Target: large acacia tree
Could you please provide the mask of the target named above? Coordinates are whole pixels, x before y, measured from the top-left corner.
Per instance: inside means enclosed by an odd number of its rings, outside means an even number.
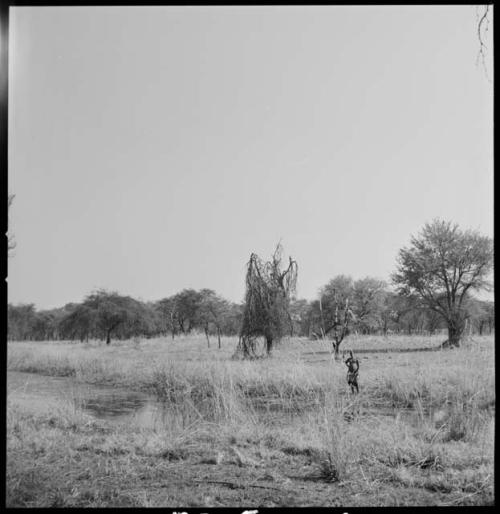
[[[442,346],[459,347],[467,316],[466,302],[472,290],[488,289],[490,285],[488,280],[493,266],[493,243],[491,238],[482,235],[476,230],[462,230],[452,222],[436,219],[430,223],[426,223],[418,237],[412,237],[410,247],[401,249],[398,258],[397,271],[393,275],[392,280],[399,288],[399,292],[404,295],[416,294],[431,310],[439,314],[444,320],[448,328],[448,339]]]

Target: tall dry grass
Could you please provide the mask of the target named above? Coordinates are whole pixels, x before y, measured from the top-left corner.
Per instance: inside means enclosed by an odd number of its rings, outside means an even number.
[[[313,478],[352,484],[354,489],[367,492],[380,504],[398,500],[379,498],[381,487],[417,488],[438,493],[450,504],[489,503],[493,497],[494,412],[495,408],[493,338],[481,338],[454,351],[360,355],[360,395],[354,398],[347,391],[344,365],[324,356],[325,344],[293,340],[279,348],[272,359],[252,362],[230,360],[236,341],[226,341],[222,352],[207,349],[201,337],[173,342],[163,340],[119,343],[111,347],[65,343],[11,343],[8,347],[8,369],[71,377],[92,384],[111,384],[149,391],[169,404],[168,414],[152,429],[141,429],[132,423],[117,428],[96,421],[85,414],[82,399],[73,391],[46,415],[34,415],[9,403],[7,417],[8,451],[8,496],[11,506],[72,506],[129,505],[118,479],[111,489],[101,487],[90,463],[105,457],[116,469],[116,476],[140,476],[139,463],[151,470],[151,462],[186,459],[188,455],[205,453],[205,461],[219,462],[215,452],[224,453],[233,445],[253,449],[253,458],[270,465],[283,459],[311,462]],[[52,476],[62,480],[53,465],[84,454],[97,497],[58,492],[55,482],[46,488]],[[45,478],[38,485],[31,483],[30,462],[35,456]],[[134,502],[146,504],[150,500],[135,498]]]
[[[168,402],[178,418],[184,416],[181,427],[200,425],[208,423],[236,432],[243,430],[258,431],[271,447],[292,448],[314,454],[321,473],[333,480],[345,478],[362,461],[379,462],[372,456],[384,454],[384,465],[431,465],[436,445],[454,442],[483,444],[485,428],[490,426],[495,408],[493,342],[491,337],[472,341],[457,350],[412,354],[362,355],[360,376],[361,393],[354,403],[347,391],[344,366],[327,357],[321,362],[308,362],[312,351],[321,355],[325,347],[298,340],[282,345],[271,359],[259,361],[235,361],[230,359],[236,341],[226,341],[222,352],[206,349],[204,338],[187,338],[173,342],[163,340],[124,342],[108,347],[92,343],[88,345],[70,344],[10,343],[8,349],[8,369],[72,377],[85,382],[120,385],[152,392],[161,400]],[[392,424],[381,425],[376,420],[381,413],[391,414]],[[367,342],[354,340],[358,346]]]

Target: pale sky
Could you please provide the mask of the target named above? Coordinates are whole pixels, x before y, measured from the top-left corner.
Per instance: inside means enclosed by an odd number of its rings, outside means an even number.
[[[324,6],[318,7],[16,7],[10,9],[9,129],[9,190],[16,195],[10,217],[18,248],[9,260],[8,302],[35,303],[38,308],[49,308],[80,300],[95,288],[107,288],[145,300],[158,300],[186,288],[211,288],[232,301],[243,300],[245,265],[252,251],[268,258],[281,238],[286,257],[291,254],[299,264],[298,297],[312,299],[321,287],[337,274],[388,279],[395,268],[397,252],[429,221],[438,216],[493,237],[493,86],[476,62],[479,47],[475,6]]]

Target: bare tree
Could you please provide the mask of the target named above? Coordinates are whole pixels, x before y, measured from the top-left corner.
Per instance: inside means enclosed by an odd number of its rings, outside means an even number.
[[[328,335],[332,338],[331,342],[333,347],[335,360],[338,360],[340,346],[348,333],[350,321],[355,318],[353,312],[349,305],[349,299],[347,298],[341,300],[335,291],[333,294],[333,302],[334,306],[331,307],[331,314],[328,325],[326,327],[324,323],[323,303],[321,297],[319,302],[321,314],[323,339]]]
[[[333,348],[335,359],[339,359],[339,349],[341,344],[349,332],[349,326],[351,321],[356,319],[352,308],[352,299],[354,292],[352,277],[340,275],[333,279],[321,289],[318,303],[313,304],[318,307],[320,335],[322,339],[330,338]]]
[[[282,246],[278,244],[271,260],[267,262],[263,261],[253,252],[247,265],[246,284],[246,292],[243,319],[238,346],[236,352],[246,358],[257,358],[257,341],[262,336],[265,340],[267,356],[271,354],[273,347],[286,333],[292,331],[292,322],[289,312],[289,308],[291,297],[295,291],[297,278],[297,263],[290,257],[288,266],[283,272],[281,268],[282,254]]]

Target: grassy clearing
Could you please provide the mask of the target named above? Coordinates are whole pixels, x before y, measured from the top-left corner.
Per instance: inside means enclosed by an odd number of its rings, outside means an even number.
[[[361,393],[354,401],[346,392],[344,366],[321,353],[328,349],[326,344],[293,340],[279,348],[271,360],[255,362],[230,361],[235,341],[223,341],[223,350],[207,349],[202,338],[167,341],[122,342],[110,347],[64,343],[11,343],[8,349],[8,369],[74,377],[88,383],[104,383],[151,391],[172,405],[172,415],[160,429],[142,429],[132,424],[118,427],[86,416],[77,397],[69,397],[45,416],[9,402],[8,418],[7,506],[50,506],[247,506],[478,505],[493,504],[494,383],[493,338],[478,338],[457,351],[361,355]],[[181,424],[175,420],[188,408],[198,414]],[[371,344],[392,344],[383,339],[372,340]]]

